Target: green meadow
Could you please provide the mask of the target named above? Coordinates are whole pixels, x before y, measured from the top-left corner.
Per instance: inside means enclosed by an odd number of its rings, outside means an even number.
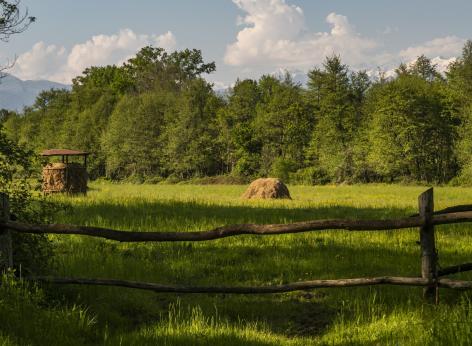
[[[73,345],[317,345],[386,344],[403,345],[470,344],[472,338],[471,293],[441,289],[439,306],[425,304],[421,298],[422,288],[385,286],[321,289],[305,292],[264,295],[182,294],[163,294],[123,288],[82,286],[42,285],[41,292],[53,303],[47,315],[30,313],[18,318],[27,326],[33,316],[41,316],[38,325],[44,330],[42,335],[25,335],[26,344],[39,344],[54,340]],[[419,229],[395,231],[366,232],[326,231],[277,236],[240,236],[205,242],[157,243],[122,243],[80,236],[51,236],[54,246],[53,274],[57,276],[122,279],[169,284],[194,285],[272,285],[304,280],[378,276],[418,276],[420,272]],[[67,205],[67,209],[56,216],[55,222],[106,227],[122,230],[149,231],[187,231],[208,230],[221,225],[245,223],[287,223],[305,220],[333,218],[368,219],[408,216],[417,212],[417,196],[428,187],[388,185],[318,186],[289,186],[293,200],[247,201],[240,198],[246,186],[204,185],[144,185],[93,183],[87,196],[77,197],[54,196],[54,199]],[[472,254],[472,224],[437,226],[436,238],[441,267],[470,261]],[[472,202],[472,188],[436,187],[435,192],[435,209]],[[4,344],[22,344],[21,340],[4,336]],[[472,280],[472,275],[465,273],[453,277]],[[25,333],[19,326],[17,334]]]

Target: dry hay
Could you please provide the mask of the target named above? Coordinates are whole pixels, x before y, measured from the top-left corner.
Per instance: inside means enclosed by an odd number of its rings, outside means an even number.
[[[67,164],[61,163],[48,163],[43,169],[43,177],[42,190],[45,192],[58,192],[81,193],[85,193],[87,189],[87,181],[88,177],[85,168],[81,165],[77,163],[71,163]]]
[[[45,192],[60,192],[65,191],[66,185],[65,170],[67,166],[63,163],[49,163],[43,168],[42,177],[42,190]]]
[[[242,196],[242,198],[247,199],[291,199],[289,191],[286,185],[280,180],[276,178],[261,178],[254,181],[250,184],[248,188]]]

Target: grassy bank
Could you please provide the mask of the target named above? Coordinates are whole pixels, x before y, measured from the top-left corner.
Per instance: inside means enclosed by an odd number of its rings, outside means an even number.
[[[121,288],[101,287],[51,286],[46,288],[47,300],[56,302],[61,307],[76,306],[94,326],[80,343],[116,345],[195,344],[307,345],[312,344],[469,344],[472,331],[469,294],[442,290],[440,306],[423,305],[420,288],[394,287],[375,287],[317,290],[312,292],[254,296],[157,294]],[[266,237],[244,236],[199,243],[151,244],[124,244],[76,236],[53,237],[56,253],[53,274],[61,276],[114,278],[174,284],[211,285],[252,285],[279,284],[300,280],[388,275],[416,276],[421,271],[417,229],[412,230],[377,232],[354,232],[336,231]],[[141,185],[92,184],[90,193],[86,197],[56,198],[71,206],[70,210],[57,216],[56,222],[109,227],[125,230],[157,231],[183,231],[204,230],[227,224],[244,223],[277,223],[326,218],[382,218],[408,215],[417,212],[417,196],[426,188],[382,185],[304,187],[290,186],[293,201],[244,201],[239,198],[245,186]],[[445,266],[470,261],[472,253],[472,225],[438,226],[437,239],[440,266]],[[454,205],[472,203],[472,188],[447,188],[435,188],[436,209]],[[462,274],[455,277],[472,280],[472,274]]]

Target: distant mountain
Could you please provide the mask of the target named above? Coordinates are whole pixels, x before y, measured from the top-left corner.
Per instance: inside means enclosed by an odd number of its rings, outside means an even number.
[[[72,88],[68,85],[45,80],[28,80],[24,81],[11,75],[6,75],[4,78],[0,79],[0,109],[16,110],[18,111],[22,110],[24,106],[31,106],[40,92],[44,90],[55,89],[68,89]]]

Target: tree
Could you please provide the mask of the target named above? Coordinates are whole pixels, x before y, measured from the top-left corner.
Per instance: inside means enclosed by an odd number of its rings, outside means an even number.
[[[283,81],[270,76],[263,76],[259,82],[262,98],[258,105],[254,127],[261,144],[261,175],[275,174],[288,181],[288,173],[302,167],[304,160],[304,152],[310,140],[313,127],[313,117],[304,99],[301,87],[293,82],[288,74]]]
[[[124,66],[124,70],[133,82],[135,91],[140,92],[156,88],[177,90],[183,87],[186,81],[198,78],[204,73],[212,73],[215,69],[215,62],[205,63],[200,50],[193,49],[193,50],[186,49],[182,51],[176,51],[170,54],[162,48],[148,46],[141,49],[134,58],[129,59]]]
[[[126,95],[119,102],[111,115],[108,126],[102,140],[102,148],[106,162],[106,175],[112,178],[120,179],[132,176],[139,180],[154,175],[162,174],[162,153],[161,134],[163,130],[166,115],[173,107],[173,95],[162,91],[144,93],[140,95]]]
[[[378,174],[390,181],[400,178],[417,181],[434,182],[446,182],[455,175],[455,163],[454,146],[456,135],[455,120],[449,109],[444,94],[444,81],[431,82],[430,75],[414,74],[411,70],[407,73],[399,75],[396,79],[377,87],[369,96],[368,104],[372,113],[369,129],[369,144],[371,149],[368,154],[368,160]]]
[[[458,120],[459,138],[457,142],[456,151],[459,160],[460,170],[459,182],[462,183],[472,184],[472,141],[471,137],[472,127],[472,41],[470,40],[463,46],[462,56],[451,65],[447,74],[447,78],[449,89],[449,97],[453,106],[452,112],[455,114]]]
[[[0,0],[0,40],[4,42],[8,42],[11,36],[20,33],[24,32],[29,26],[36,18],[28,15],[28,11],[27,9],[23,12],[21,11],[20,6],[20,0],[9,1],[7,0]],[[6,65],[7,66],[0,67],[0,73],[13,66],[13,62]],[[0,78],[5,75],[0,74]]]
[[[413,64],[408,70],[410,74],[415,75],[427,81],[431,82],[440,80],[444,80],[443,76],[437,71],[437,65],[433,64],[431,60],[425,56],[421,54],[416,60]]]
[[[447,73],[447,79],[451,87],[460,96],[463,103],[468,103],[472,94],[472,40],[468,40],[465,44],[462,51],[462,56],[454,62],[451,65]]]
[[[78,76],[72,80],[73,84],[72,89],[75,101],[80,111],[89,105],[95,102],[106,92],[116,96],[124,94],[133,88],[133,82],[126,72],[121,68],[113,65],[109,66],[97,67],[93,66],[85,69],[80,76]]]
[[[9,196],[11,213],[18,219],[22,221],[37,223],[47,221],[54,209],[51,204],[38,196],[34,196],[31,181],[34,165],[34,156],[32,152],[20,146],[7,137],[3,127],[3,122],[10,122],[13,126],[21,123],[14,121],[19,117],[15,114],[3,112],[2,124],[0,124],[0,192],[5,193]],[[47,236],[39,235],[17,234],[12,234],[13,242],[13,255],[15,268],[21,268],[21,272],[29,274],[33,273],[38,274],[46,268],[52,251]],[[36,18],[28,16],[27,10],[22,14],[20,10],[20,1],[10,1],[0,0],[0,40],[7,43],[12,35],[23,32]],[[0,73],[6,69],[11,66],[0,68]]]
[[[187,83],[178,98],[176,110],[168,115],[163,140],[165,144],[164,153],[166,175],[173,174],[182,179],[187,179],[196,176],[209,176],[221,172],[222,164],[220,160],[221,154],[217,141],[218,133],[216,115],[223,102],[216,96],[210,84],[199,78]]]
[[[248,79],[244,80],[237,80],[230,93],[227,105],[218,112],[218,123],[219,133],[218,140],[222,149],[221,153],[224,164],[224,173],[232,172],[238,175],[249,176],[254,176],[259,171],[260,165],[260,154],[261,144],[256,135],[256,131],[254,127],[254,120],[256,116],[256,106],[261,101],[261,96],[257,81]]]
[[[362,105],[365,92],[369,86],[368,78],[364,71],[356,74],[350,73],[349,68],[343,64],[338,56],[327,57],[322,69],[316,68],[309,72],[308,90],[308,96],[315,113],[316,124],[314,129],[310,146],[307,154],[311,159],[312,165],[318,166],[321,170],[326,172],[333,181],[340,182],[350,179],[354,174],[353,149],[353,141],[357,136],[359,126],[362,120]]]

